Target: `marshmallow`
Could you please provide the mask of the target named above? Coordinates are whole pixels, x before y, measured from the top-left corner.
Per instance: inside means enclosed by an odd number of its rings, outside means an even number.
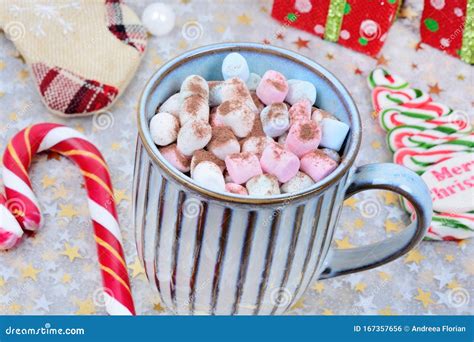
[[[296,175],[291,179],[287,182],[282,185],[280,189],[281,189],[281,192],[285,193],[289,193],[298,192],[302,190],[306,189],[310,187],[314,184],[314,181],[306,174],[300,171],[298,171]]]
[[[265,107],[265,106],[260,100],[257,95],[255,91],[251,91],[250,93],[253,101],[256,107],[258,112],[261,112]]]
[[[179,114],[180,123],[183,125],[192,120],[198,120],[209,121],[209,111],[208,100],[203,98],[198,95],[193,95],[184,99],[181,106],[181,110]]]
[[[222,101],[233,100],[238,100],[245,103],[246,105],[254,111],[257,112],[257,107],[255,103],[252,98],[251,94],[246,85],[241,79],[237,78],[233,78],[226,80],[223,84],[221,89],[221,93]]]
[[[165,146],[170,144],[176,141],[178,134],[179,128],[179,123],[177,118],[171,114],[164,112],[160,112],[153,117],[150,122],[150,132],[153,140],[157,145],[161,146]]]
[[[256,114],[252,109],[248,107],[245,103],[239,100],[228,100],[230,101],[225,101],[217,108],[216,115],[216,119],[223,123],[227,126],[231,128],[234,133],[237,137],[242,138],[248,136],[252,130]]]
[[[340,163],[341,158],[338,152],[334,150],[327,148],[322,148],[321,151],[325,153],[327,155],[332,159],[338,163]]]
[[[237,77],[241,79],[245,82],[249,79],[249,69],[248,64],[245,58],[241,54],[233,52],[227,55],[224,59],[222,65],[222,73],[224,80],[231,79],[229,78]]]
[[[257,74],[253,73],[250,73],[250,75],[247,81],[246,82],[247,88],[251,91],[255,91],[261,81],[261,76]]]
[[[269,196],[276,195],[280,194],[279,184],[277,179],[275,176],[267,174],[264,174],[253,177],[246,183],[247,192],[248,190],[249,195],[256,196]]]
[[[226,191],[230,193],[241,195],[248,195],[248,192],[246,188],[241,185],[233,183],[226,183],[225,188]]]
[[[256,90],[257,95],[264,104],[269,105],[273,103],[279,103],[283,102],[288,92],[288,84],[285,77],[280,73],[273,70],[268,70],[263,76],[261,81]]]
[[[160,112],[165,112],[169,113],[178,118],[180,110],[181,110],[182,100],[180,93],[176,93],[170,97],[160,106],[159,111]]]
[[[279,137],[278,138],[278,143],[282,145],[285,145],[288,134],[288,132],[286,132]]]
[[[254,176],[262,174],[262,169],[259,161],[256,155],[248,152],[239,153],[230,155],[226,157],[225,162],[227,170],[231,178],[233,183],[242,184]]]
[[[250,137],[245,139],[242,144],[242,152],[249,152],[254,154],[260,157],[263,152],[264,149],[270,144],[274,143],[274,140],[272,138],[265,136],[258,136],[256,137]]]
[[[215,163],[208,161],[203,161],[196,165],[194,169],[192,178],[194,179],[196,183],[205,188],[211,190],[221,192],[225,192],[225,182],[224,177],[221,170]]]
[[[219,105],[223,102],[222,95],[222,89],[224,82],[222,81],[210,81],[208,82],[209,94],[209,105],[210,107],[214,107]]]
[[[306,99],[311,105],[315,103],[317,95],[316,87],[311,83],[306,81],[293,79],[288,81],[288,93],[284,101],[292,105],[302,100]]]
[[[266,135],[263,129],[262,123],[260,119],[260,115],[256,114],[255,117],[251,132],[250,132],[249,136],[256,137],[265,137]]]
[[[210,125],[205,121],[201,120],[191,120],[186,123],[179,131],[177,139],[177,147],[183,154],[187,156],[191,156],[194,151],[204,148],[209,142],[212,136],[212,129]]]
[[[182,101],[179,117],[181,125],[185,124],[190,120],[200,120],[209,121],[209,87],[206,80],[204,80],[201,76],[195,75],[191,75],[183,81],[180,92]]]
[[[321,123],[322,136],[321,139],[320,146],[328,148],[339,151],[349,131],[349,127],[346,123],[336,120],[324,118]]]
[[[209,99],[209,87],[207,81],[202,77],[198,75],[190,75],[183,81],[180,90],[181,98],[184,99],[188,97],[197,95],[205,99]]]
[[[332,159],[323,152],[319,150],[315,150],[309,153],[308,153],[302,157],[301,162],[301,170],[307,174],[316,182],[320,181],[334,171],[337,167],[338,163]]]
[[[290,151],[286,150],[280,145],[276,143],[268,145],[264,150],[260,159],[261,166],[264,172],[272,174],[276,176],[280,182],[284,183],[288,181],[295,176],[298,171],[300,167],[300,162],[297,156]]]
[[[190,169],[190,159],[179,151],[176,144],[173,144],[168,146],[160,148],[159,150],[164,159],[165,159],[177,169],[182,172],[188,172]]]
[[[228,155],[240,152],[240,144],[231,129],[227,127],[216,127],[212,129],[212,137],[207,147],[207,149],[220,159],[224,160],[226,157]]]
[[[209,122],[212,128],[213,127],[222,127],[226,125],[218,119],[216,112],[217,112],[217,107],[215,107],[211,109],[210,113]]]
[[[262,123],[263,129],[266,134],[271,137],[277,137],[283,134],[288,129],[290,125],[290,121],[287,106],[283,103],[274,103],[264,108],[260,114],[260,118]]]
[[[337,120],[337,118],[333,115],[326,111],[318,108],[315,108],[312,113],[312,120],[319,124],[321,123],[324,118],[327,118]]]
[[[301,120],[295,122],[291,127],[288,133],[285,143],[285,147],[299,157],[301,157],[305,154],[315,149],[319,146],[321,139],[321,130],[319,126],[314,121],[310,120]]]
[[[311,118],[311,109],[312,109],[311,105],[308,100],[304,99],[302,99],[292,105],[289,111],[290,119],[292,124],[297,121],[300,120],[310,120]]]
[[[195,167],[200,163],[204,161],[209,161],[215,164],[220,168],[223,173],[225,169],[225,163],[214,155],[214,154],[210,152],[203,149],[202,149],[194,152],[194,153],[191,160],[190,167],[191,177],[193,176],[193,172]]]

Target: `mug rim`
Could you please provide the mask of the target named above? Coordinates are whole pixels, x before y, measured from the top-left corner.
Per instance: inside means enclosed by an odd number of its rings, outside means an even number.
[[[156,70],[147,82],[140,96],[137,115],[138,136],[148,155],[165,173],[183,186],[211,199],[240,204],[275,204],[284,203],[313,196],[322,192],[340,180],[349,171],[355,160],[361,145],[361,121],[360,114],[354,100],[345,86],[328,70],[316,62],[293,51],[267,44],[238,42],[234,43],[222,43],[207,45],[188,51],[172,59]],[[319,76],[344,100],[342,104],[349,114],[350,126],[350,141],[346,152],[337,168],[329,175],[309,188],[296,193],[282,194],[269,197],[254,197],[223,193],[207,189],[191,181],[189,177],[177,170],[173,170],[169,164],[160,154],[158,148],[152,140],[149,128],[149,121],[146,116],[146,104],[148,99],[157,89],[164,78],[178,67],[196,58],[219,52],[240,52],[238,51],[262,52],[284,58],[300,65]]]

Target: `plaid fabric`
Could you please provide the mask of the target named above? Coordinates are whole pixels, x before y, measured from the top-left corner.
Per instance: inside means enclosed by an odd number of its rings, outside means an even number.
[[[118,95],[118,89],[112,86],[100,83],[94,80],[89,80],[62,68],[56,67],[51,68],[43,63],[33,63],[32,68],[40,93],[49,109],[67,114],[80,114],[96,112],[108,106]]]
[[[122,0],[105,0],[106,8],[106,18],[109,31],[113,33],[120,40],[136,49],[141,53],[145,51],[147,36],[147,32],[143,25],[136,24],[128,25],[124,24],[121,6]]]

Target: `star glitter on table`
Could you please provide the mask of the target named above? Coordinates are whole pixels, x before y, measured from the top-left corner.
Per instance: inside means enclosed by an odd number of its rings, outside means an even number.
[[[92,117],[64,120],[47,112],[34,88],[32,77],[12,44],[0,35],[0,144],[2,154],[9,137],[28,124],[44,121],[58,122],[80,130],[100,148],[108,164],[112,175],[129,271],[138,314],[155,315],[168,314],[158,295],[149,286],[136,254],[133,228],[131,218],[132,179],[136,133],[136,108],[142,88],[153,72],[168,60],[191,48],[223,41],[251,41],[272,44],[296,51],[317,61],[336,75],[350,91],[360,110],[364,132],[361,151],[355,164],[391,161],[391,154],[386,147],[385,134],[373,116],[366,79],[369,72],[378,65],[396,72],[417,87],[430,92],[435,99],[472,115],[474,108],[474,68],[421,43],[418,31],[420,16],[420,1],[406,0],[400,17],[389,32],[385,46],[376,60],[289,27],[285,27],[270,18],[271,0],[216,1],[206,0],[168,1],[177,14],[176,27],[168,36],[150,38],[148,50],[137,73],[126,91],[111,110],[113,118],[107,127],[98,126]],[[85,203],[86,195],[80,173],[71,162],[51,153],[36,157],[31,172],[33,185],[44,213],[45,226],[33,236],[26,238],[17,249],[0,253],[0,314],[105,314],[105,307],[95,298],[101,283],[92,228]],[[473,240],[461,242],[423,242],[407,255],[387,265],[368,271],[313,283],[302,299],[293,306],[290,315],[377,314],[386,315],[409,314],[471,314],[474,309],[474,263]],[[334,247],[347,248],[367,244],[397,233],[409,222],[395,194],[377,191],[366,191],[346,201],[334,242]],[[192,37],[183,33],[182,26],[193,22],[199,33]],[[140,14],[150,1],[129,2],[131,7]]]

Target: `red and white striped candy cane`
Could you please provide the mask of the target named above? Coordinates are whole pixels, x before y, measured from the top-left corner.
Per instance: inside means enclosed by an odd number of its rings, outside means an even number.
[[[33,231],[38,229],[42,224],[41,212],[28,175],[28,169],[35,153],[50,150],[71,158],[79,167],[84,178],[88,196],[88,204],[93,224],[103,282],[106,309],[110,315],[134,315],[135,312],[126,263],[125,261],[110,175],[106,164],[99,150],[80,133],[73,129],[58,124],[46,123],[40,123],[29,127],[21,131],[12,138],[8,144],[3,157],[3,177],[6,199],[0,194],[0,248],[4,249],[13,247],[20,240],[23,233],[22,229]]]

